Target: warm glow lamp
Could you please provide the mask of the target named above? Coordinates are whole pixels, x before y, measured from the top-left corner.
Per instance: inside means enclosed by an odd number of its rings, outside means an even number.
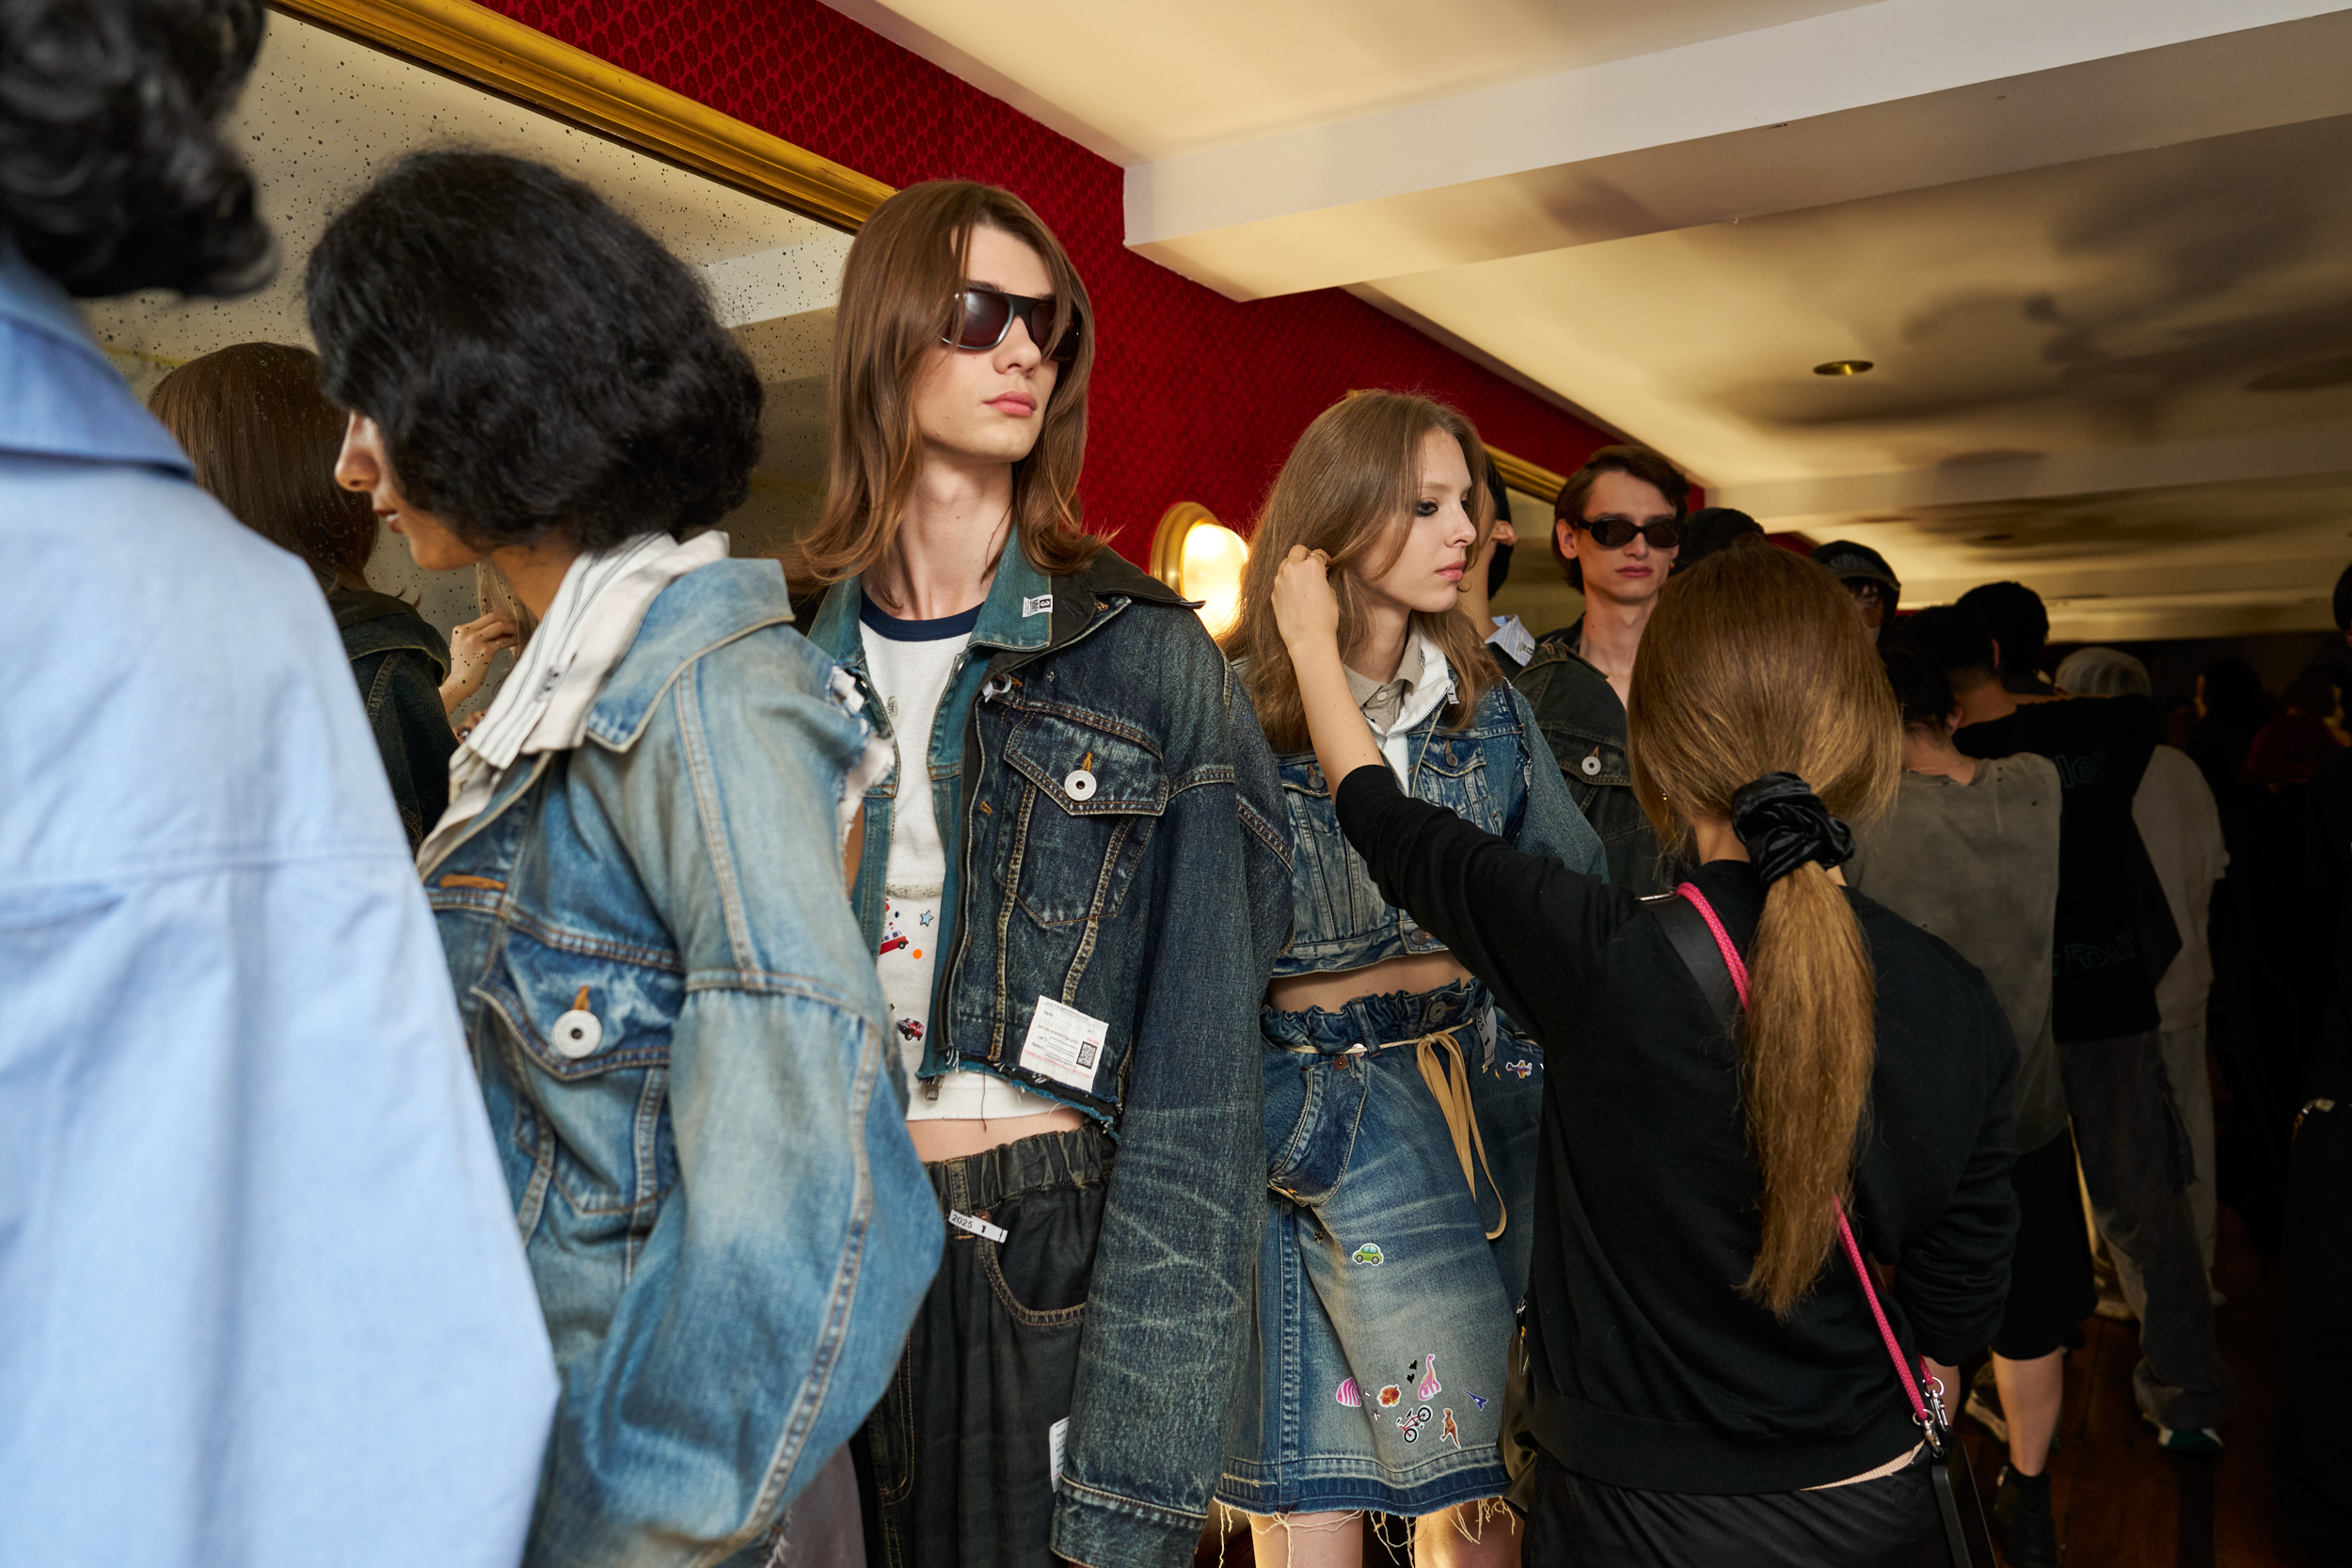
[[[1186,500],[1169,508],[1155,529],[1152,557],[1152,575],[1188,598],[1201,601],[1199,613],[1211,635],[1220,634],[1232,625],[1237,611],[1242,572],[1248,558],[1248,546],[1239,534],[1220,524],[1205,507]]]

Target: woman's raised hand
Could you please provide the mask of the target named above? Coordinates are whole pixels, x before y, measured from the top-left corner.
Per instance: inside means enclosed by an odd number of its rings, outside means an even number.
[[[1335,653],[1340,607],[1327,578],[1328,557],[1324,551],[1295,545],[1279,569],[1270,602],[1284,643],[1295,655],[1303,648],[1330,646]]]
[[[439,689],[446,712],[453,712],[481,689],[495,654],[517,644],[517,629],[506,615],[494,611],[454,627],[450,641],[451,673]]]

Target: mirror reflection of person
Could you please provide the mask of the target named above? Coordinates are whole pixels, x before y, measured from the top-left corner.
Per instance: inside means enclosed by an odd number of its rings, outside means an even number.
[[[1997,998],[1977,969],[1900,918],[1838,885],[1851,844],[1835,813],[1873,816],[1895,786],[1899,751],[1888,683],[1845,594],[1815,567],[1780,549],[1733,549],[1701,563],[1662,594],[1633,673],[1633,759],[1658,829],[1698,863],[1688,885],[1719,926],[1702,971],[1644,900],[1404,791],[1362,720],[1339,646],[1340,606],[1321,559],[1295,546],[1279,568],[1273,602],[1322,773],[1336,784],[1337,821],[1383,895],[1438,939],[1544,1046],[1547,1085],[1530,1284],[1531,1426],[1539,1445],[1525,1558],[1539,1563],[1922,1563],[1947,1560],[1919,1427],[1840,1240],[1841,1206],[1858,1243],[1893,1265],[1884,1302],[1904,1340],[1902,1377],[1951,1378],[1997,1324],[2016,1220],[2009,1176],[2016,1051]],[[1730,1032],[1703,990],[1710,974],[1743,985],[1748,1006]]]
[[[1554,502],[1553,550],[1570,582],[1584,594],[1584,613],[1567,628],[1548,634],[1513,683],[1530,704],[1573,798],[1607,847],[1610,881],[1645,895],[1673,885],[1655,833],[1632,789],[1627,741],[1626,705],[1642,637],[1681,547],[1690,483],[1662,455],[1644,447],[1612,446],[1595,452],[1567,481]]]
[[[886,1559],[895,1565],[1187,1562],[1222,1459],[1221,1410],[1255,1305],[1247,1290],[1265,1210],[1256,1004],[1291,922],[1289,845],[1280,788],[1255,717],[1197,617],[1177,594],[1082,531],[1076,503],[1096,324],[1082,280],[1057,239],[1016,196],[965,181],[912,185],[881,203],[850,245],[834,334],[826,503],[791,566],[800,585],[827,587],[810,636],[856,678],[897,748],[897,769],[869,787],[856,909],[891,1006],[912,1133],[951,1237],[893,1392],[866,1428]]]
[[[317,391],[317,356],[301,347],[258,342],[236,345],[197,357],[173,370],[150,394],[150,407],[189,454],[199,483],[250,529],[305,561],[328,598],[412,850],[447,806],[449,760],[454,746],[438,689],[452,663],[450,647],[407,601],[371,589],[364,571],[375,540],[375,521],[365,499],[337,486],[332,474],[345,420]]]
[[[757,376],[691,270],[582,184],[534,163],[451,151],[407,157],[332,221],[310,259],[307,297],[327,396],[352,413],[338,472],[433,571],[494,561],[541,625],[453,767],[452,803],[418,855],[564,1386],[524,1564],[717,1561],[761,1542],[820,1473],[848,1479],[838,1452],[881,1393],[939,1253],[942,1228],[885,1083],[883,1001],[845,896],[842,832],[878,752],[838,671],[797,632],[775,562],[730,560],[714,523],[743,499],[759,449]]]
[[[1275,747],[1292,829],[1294,927],[1261,1013],[1270,1194],[1236,1449],[1226,1461],[1217,1497],[1250,1513],[1257,1562],[1267,1568],[1354,1568],[1364,1557],[1363,1509],[1413,1519],[1417,1560],[1448,1566],[1516,1564],[1519,1532],[1506,1507],[1504,1400],[1533,1227],[1543,1055],[1440,941],[1382,898],[1360,857],[1346,847],[1305,728],[1300,690],[1272,608],[1278,568],[1295,546],[1324,551],[1343,607],[1338,633],[1359,721],[1404,786],[1525,850],[1599,876],[1603,847],[1566,793],[1525,702],[1501,676],[1461,599],[1486,541],[1485,449],[1462,414],[1422,397],[1369,391],[1329,407],[1308,427],[1279,474],[1255,530],[1235,625],[1223,640]]]
[[[447,990],[447,973],[349,667],[312,571],[257,534],[194,483],[189,457],[135,397],[84,327],[72,302],[160,289],[199,300],[246,293],[273,271],[253,182],[219,133],[264,33],[260,0],[81,0],[0,7],[0,1563],[177,1568],[513,1568],[557,1390],[548,1343]],[[158,317],[201,321],[195,305]]]

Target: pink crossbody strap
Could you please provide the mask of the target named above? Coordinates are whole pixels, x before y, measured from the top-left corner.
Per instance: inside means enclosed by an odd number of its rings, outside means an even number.
[[[1836,1203],[1837,1227],[1844,1251],[1862,1287],[1883,1342],[1917,1421],[1932,1432],[1930,1414],[1883,1308],[1842,1203]],[[1711,933],[1732,979],[1743,1012],[1749,1004],[1750,985],[1747,969],[1720,919],[1696,885],[1686,880],[1676,892],[1694,907]]]

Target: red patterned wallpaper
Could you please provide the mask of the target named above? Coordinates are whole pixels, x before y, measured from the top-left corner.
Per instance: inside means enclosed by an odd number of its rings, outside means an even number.
[[[814,0],[485,0],[497,9],[658,83],[896,186],[953,175],[1009,187],[1032,204],[1061,239],[1087,280],[1101,322],[1082,499],[1088,524],[1138,562],[1148,558],[1152,524],[1176,500],[1199,500],[1229,523],[1247,524],[1299,431],[1349,388],[1378,387],[1425,391],[1459,405],[1495,446],[1563,473],[1612,438],[1337,289],[1237,304],[1124,248],[1120,168]]]

